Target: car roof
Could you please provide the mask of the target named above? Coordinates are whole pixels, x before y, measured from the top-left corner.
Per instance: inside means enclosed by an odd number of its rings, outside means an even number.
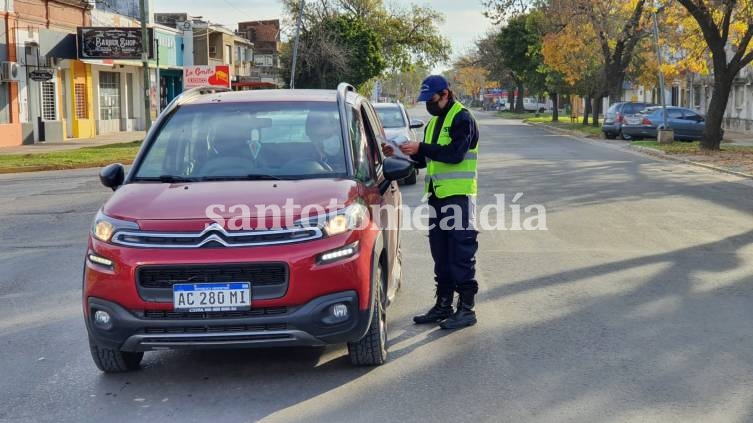
[[[373,108],[378,108],[397,107],[401,107],[402,105],[401,103],[397,102],[382,102],[378,103],[372,103]]]
[[[337,102],[337,91],[333,90],[289,89],[276,89],[273,90],[227,91],[195,96],[189,98],[182,104],[205,104],[221,102]],[[357,94],[349,92],[346,98],[348,103],[355,104]]]

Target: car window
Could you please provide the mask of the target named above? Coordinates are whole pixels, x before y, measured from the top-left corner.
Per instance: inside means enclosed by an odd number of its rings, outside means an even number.
[[[667,115],[669,119],[675,119],[682,118],[683,114],[682,110],[676,109],[668,109],[667,111]]]
[[[345,155],[338,111],[334,102],[244,102],[236,103],[187,105],[177,109],[161,127],[141,162],[137,164],[136,179],[142,178],[149,179],[167,176],[188,177],[198,180],[216,178],[242,178],[251,175],[264,175],[290,179],[316,177],[338,177],[347,175]]]
[[[363,182],[368,182],[373,180],[374,176],[370,162],[370,153],[368,150],[364,125],[360,113],[352,108],[348,108],[348,115],[351,140],[355,156],[354,161],[356,175],[356,179]]]
[[[613,114],[617,112],[619,108],[623,103],[615,103],[608,108],[607,113]]]
[[[631,103],[626,105],[626,110],[623,112],[626,114],[635,114],[639,112],[645,108],[645,104],[637,103]]]
[[[408,126],[406,121],[405,121],[403,113],[398,105],[385,106],[375,107],[376,112],[380,119],[384,128],[399,128]]]
[[[697,122],[701,120],[701,116],[694,112],[687,110],[684,113],[684,119],[692,121]]]
[[[380,166],[382,162],[382,156],[379,140],[381,135],[383,135],[383,130],[380,126],[379,121],[374,112],[371,108],[362,106],[362,115],[365,125],[368,146],[370,153],[371,161],[374,167]]]

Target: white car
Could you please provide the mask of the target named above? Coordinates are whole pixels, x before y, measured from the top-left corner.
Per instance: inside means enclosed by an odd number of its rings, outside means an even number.
[[[382,123],[387,139],[394,140],[399,140],[415,142],[421,142],[422,138],[413,130],[422,128],[426,123],[418,119],[411,120],[405,108],[400,102],[395,103],[374,103],[373,105]],[[401,182],[410,185],[415,184],[417,179],[418,170],[414,167],[413,173]]]

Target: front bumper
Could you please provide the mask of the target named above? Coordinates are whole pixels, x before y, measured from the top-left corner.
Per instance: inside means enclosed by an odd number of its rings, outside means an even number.
[[[148,313],[132,312],[113,302],[93,297],[89,297],[86,325],[93,342],[103,347],[131,352],[172,349],[226,348],[298,346],[319,346],[355,341],[363,337],[369,328],[371,309],[360,310],[358,294],[354,291],[345,291],[318,297],[299,307],[253,310],[242,317],[208,318],[202,313],[197,313],[195,317],[189,314],[176,318],[150,318]],[[347,305],[348,317],[340,321],[333,321],[329,311],[331,306],[338,303]],[[111,315],[111,328],[105,329],[93,321],[92,317],[97,310],[105,311]]]

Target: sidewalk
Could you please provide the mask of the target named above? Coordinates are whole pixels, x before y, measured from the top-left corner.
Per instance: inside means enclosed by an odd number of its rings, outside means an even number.
[[[88,147],[99,146],[118,143],[123,143],[143,140],[146,134],[144,131],[135,131],[131,132],[122,132],[102,135],[92,138],[83,138],[71,139],[61,142],[43,142],[31,145],[27,145],[7,147],[0,147],[0,155],[45,153],[55,151],[73,150],[84,147]]]
[[[753,146],[753,134],[739,133],[741,132],[726,131],[725,129],[724,136],[724,143],[730,143],[734,145],[738,145]]]

